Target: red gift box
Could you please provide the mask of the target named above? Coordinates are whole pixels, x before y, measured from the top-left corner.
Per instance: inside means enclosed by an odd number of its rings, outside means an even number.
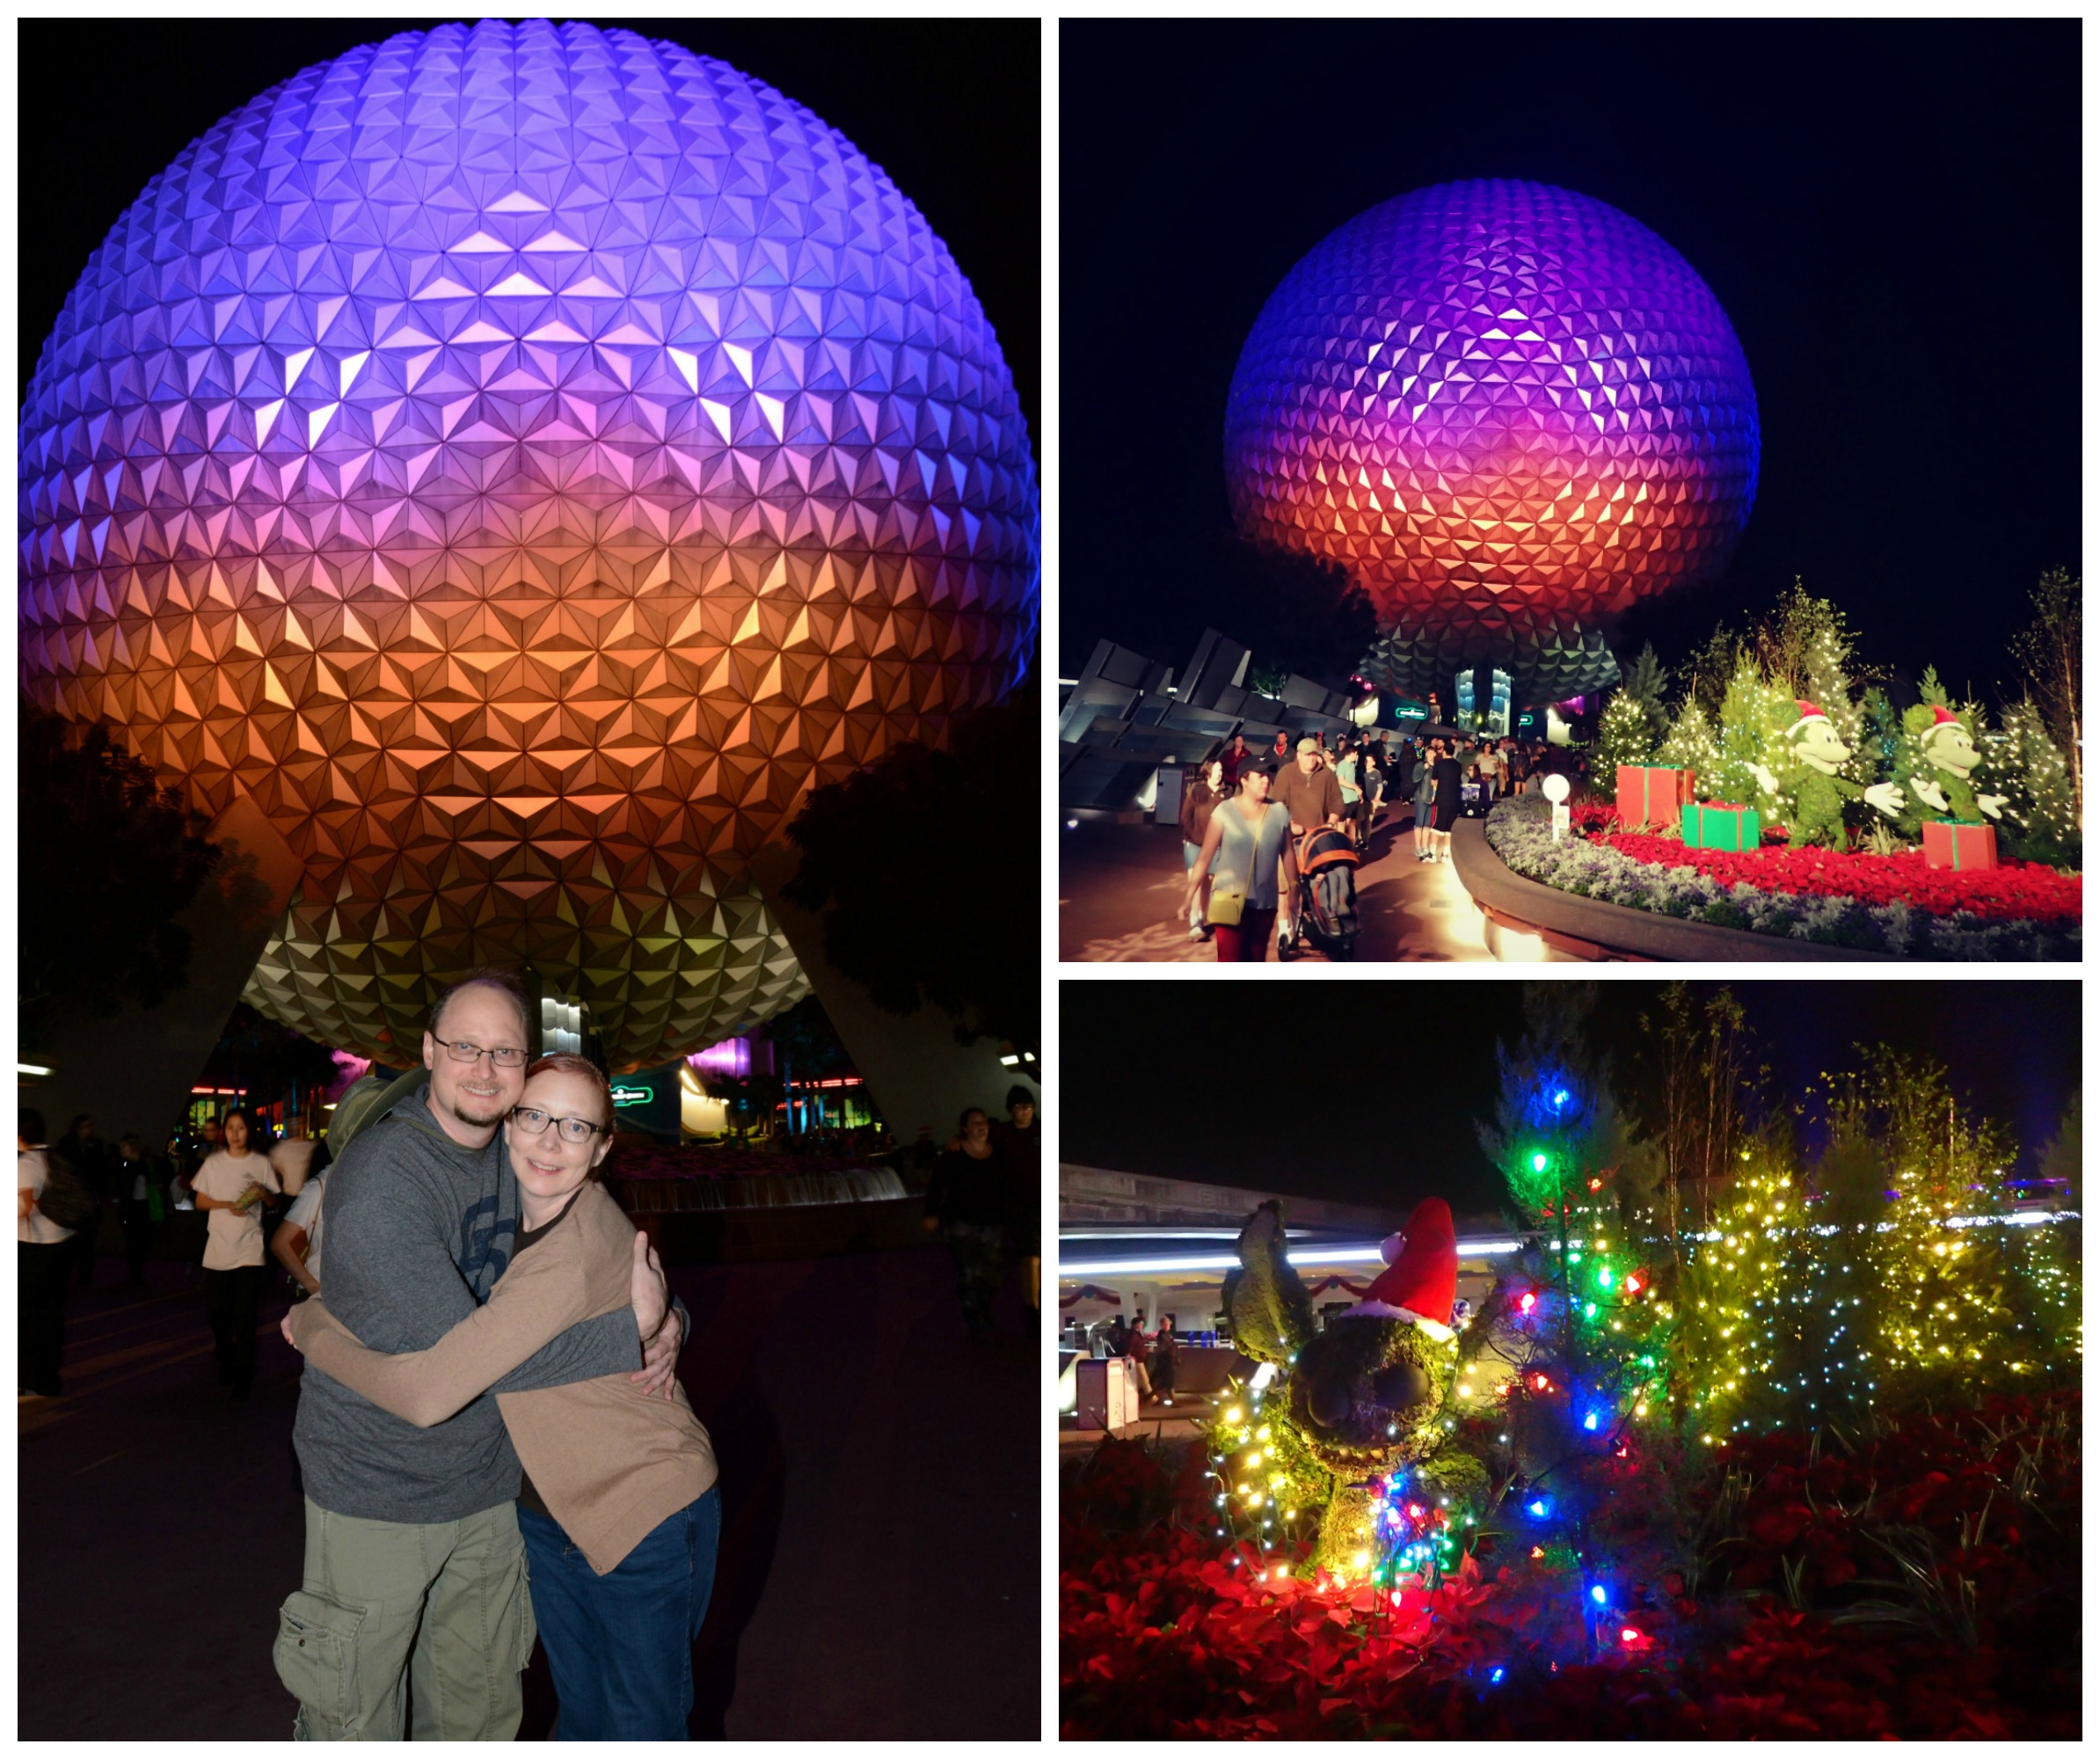
[[[1964,872],[1993,870],[1998,865],[1994,828],[1986,823],[1927,820],[1923,825],[1923,847],[1929,866]]]
[[[1616,773],[1616,814],[1622,824],[1630,829],[1647,824],[1660,826],[1676,822],[1682,807],[1694,801],[1694,773],[1676,767],[1620,765]]]

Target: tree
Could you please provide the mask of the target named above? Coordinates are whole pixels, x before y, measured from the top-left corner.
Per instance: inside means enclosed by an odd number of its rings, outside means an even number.
[[[1529,1232],[1516,1273],[1503,1279],[1490,1303],[1500,1358],[1513,1370],[1502,1393],[1501,1423],[1511,1449],[1512,1493],[1527,1530],[1570,1546],[1587,1645],[1593,1654],[1598,1562],[1595,1528],[1637,1424],[1666,1384],[1669,1301],[1660,1298],[1653,1240],[1641,1230],[1656,1178],[1653,1160],[1630,1140],[1611,1088],[1608,1057],[1593,1045],[1587,1028],[1595,997],[1589,985],[1527,985],[1527,1033],[1515,1050],[1497,1045],[1501,1083],[1493,1120],[1478,1127],[1482,1148],[1501,1170],[1520,1226]],[[1637,1164],[1632,1194],[1617,1189],[1630,1160]]]
[[[1204,590],[1194,597],[1202,618],[1187,634],[1191,649],[1204,624],[1249,646],[1254,666],[1271,675],[1297,673],[1338,689],[1370,650],[1378,634],[1371,601],[1340,566],[1221,532],[1209,536],[1201,553],[1204,568]]]
[[[2082,830],[2082,624],[2081,579],[2059,567],[2044,574],[2033,595],[2034,620],[2009,644],[2015,660],[2025,670],[2027,690],[2050,735],[2068,763],[2075,822]]]
[[[1594,773],[1606,786],[1620,765],[1639,765],[1648,763],[1655,745],[1650,719],[1643,705],[1624,687],[1614,693],[1601,719],[1594,759]]]
[[[208,822],[99,724],[82,727],[21,697],[18,711],[18,1004],[24,1039],[32,1043],[62,1004],[105,1018],[128,1004],[151,1008],[186,982],[192,939],[176,919],[194,900],[221,854],[207,836]]]
[[[1678,677],[1688,703],[1697,704],[1710,722],[1719,722],[1725,694],[1743,660],[1746,644],[1741,637],[1724,624],[1718,624],[1707,639],[1678,669]]]
[[[910,741],[843,781],[814,791],[787,833],[801,855],[800,869],[786,890],[791,901],[813,912],[827,912],[824,948],[830,961],[888,1011],[907,1016],[929,1002],[952,1016],[959,1040],[1003,1039],[1023,1051],[1039,1047],[1040,913],[1035,866],[1039,839],[1039,703],[1032,690],[1004,704],[956,717],[945,751]]]
[[[1622,695],[1637,706],[1647,722],[1648,748],[1651,751],[1666,738],[1671,723],[1666,705],[1666,675],[1652,642],[1644,645],[1630,668],[1625,670]]]
[[[1721,749],[1706,712],[1695,697],[1687,697],[1656,755],[1661,763],[1690,770],[1702,793],[1710,793],[1710,782],[1719,758]]]
[[[1708,1227],[1713,1194],[1723,1182],[1734,1176],[1761,1072],[1741,1004],[1725,987],[1701,1002],[1681,981],[1662,989],[1653,1012],[1643,1011],[1637,1040],[1644,1077],[1632,1084],[1640,1133],[1654,1144],[1662,1159],[1658,1186],[1659,1223],[1673,1257],[1678,1255],[1681,1230]]]

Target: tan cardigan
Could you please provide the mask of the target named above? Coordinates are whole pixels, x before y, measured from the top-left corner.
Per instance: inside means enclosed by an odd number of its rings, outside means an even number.
[[[483,1306],[428,1349],[391,1355],[367,1349],[316,1299],[292,1308],[295,1340],[308,1361],[370,1402],[421,1428],[443,1422],[572,1325],[630,1305],[635,1228],[601,1184],[585,1186],[558,1224],[510,1265]],[[547,1507],[599,1575],[607,1574],[659,1524],[711,1488],[718,1473],[709,1438],[677,1384],[672,1399],[646,1398],[623,1373],[543,1390],[497,1394],[499,1409],[526,1471]]]

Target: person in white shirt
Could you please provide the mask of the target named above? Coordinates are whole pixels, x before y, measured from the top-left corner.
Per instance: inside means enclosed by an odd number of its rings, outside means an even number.
[[[62,1347],[63,1309],[73,1250],[73,1233],[41,1213],[36,1206],[48,1179],[44,1120],[37,1110],[18,1109],[18,1396],[59,1397],[62,1390],[59,1372]]]
[[[275,1230],[271,1241],[271,1252],[309,1296],[319,1295],[322,1207],[326,1175],[325,1168],[320,1174],[309,1178]]]
[[[264,1233],[258,1208],[264,1193],[281,1191],[279,1178],[266,1156],[249,1150],[250,1119],[245,1111],[236,1107],[223,1120],[223,1149],[207,1158],[192,1179],[196,1208],[208,1212],[208,1237],[203,1259],[207,1302],[221,1384],[230,1386],[235,1399],[246,1399],[256,1373],[255,1325],[266,1277]]]

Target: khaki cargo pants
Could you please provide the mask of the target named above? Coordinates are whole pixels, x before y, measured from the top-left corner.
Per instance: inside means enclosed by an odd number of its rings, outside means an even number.
[[[415,1740],[514,1740],[522,1716],[521,1675],[536,1641],[524,1551],[512,1501],[452,1522],[419,1525],[359,1519],[326,1511],[307,1499],[303,1586],[283,1603],[273,1658],[281,1679],[299,1704],[294,1734],[300,1740],[402,1740],[407,1697],[412,1696]]]

